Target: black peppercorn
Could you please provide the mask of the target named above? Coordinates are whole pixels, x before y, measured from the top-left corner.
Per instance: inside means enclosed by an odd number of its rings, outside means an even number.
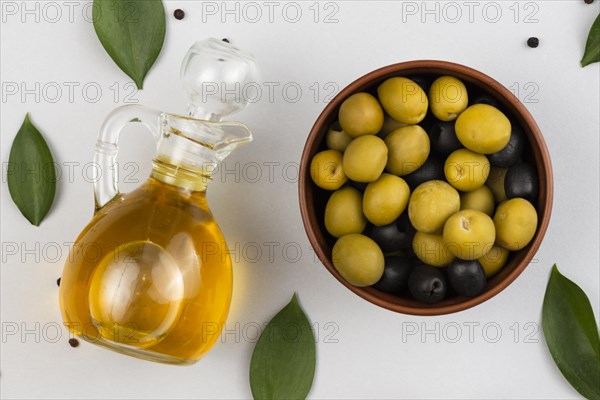
[[[56,282],[57,286],[59,286],[60,288],[61,278],[59,277]]]
[[[174,12],[174,16],[177,20],[181,20],[185,17],[185,13],[184,11],[180,9],[176,9]]]
[[[539,39],[536,37],[530,37],[527,41],[528,46],[532,48],[537,48],[539,45]]]
[[[222,41],[228,43],[230,43],[229,39],[225,38],[223,38]]]
[[[73,338],[70,338],[68,342],[71,347],[75,348],[79,346],[79,341],[77,339]]]

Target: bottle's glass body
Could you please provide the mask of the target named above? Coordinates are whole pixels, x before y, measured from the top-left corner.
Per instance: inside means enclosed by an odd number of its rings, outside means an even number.
[[[97,212],[74,244],[61,279],[60,299],[64,322],[71,331],[86,340],[129,355],[166,363],[185,364],[193,363],[209,350],[217,339],[228,314],[232,290],[232,265],[224,238],[208,207],[204,190],[194,191],[162,181],[165,174],[175,179],[172,166],[155,160],[152,177],[138,189],[125,195],[119,195]],[[197,180],[206,181],[206,177],[198,175]],[[190,179],[189,170],[185,180]]]
[[[182,64],[182,80],[190,97],[189,116],[182,116],[160,112],[138,105],[127,105],[115,109],[104,122],[97,142],[94,160],[100,174],[94,182],[96,211],[92,220],[77,238],[65,266],[60,285],[60,303],[64,322],[70,331],[86,340],[122,353],[163,363],[193,364],[216,343],[228,313],[232,292],[232,265],[225,240],[207,205],[206,188],[217,165],[238,147],[252,141],[252,134],[245,125],[235,122],[222,122],[221,117],[246,106],[250,102],[245,96],[223,97],[219,91],[208,90],[214,86],[225,89],[256,81],[257,71],[253,57],[226,43],[210,38],[191,47]],[[116,161],[120,131],[129,123],[141,123],[147,127],[156,140],[157,152],[150,179],[130,194],[119,193]]]

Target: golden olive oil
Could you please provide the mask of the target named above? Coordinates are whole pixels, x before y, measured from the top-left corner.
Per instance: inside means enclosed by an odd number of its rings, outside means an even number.
[[[152,177],[138,189],[128,194],[119,194],[108,204],[97,211],[93,219],[79,236],[72,249],[61,280],[60,299],[64,322],[71,332],[87,340],[126,354],[155,361],[177,364],[192,364],[209,350],[217,339],[228,314],[232,291],[232,266],[224,238],[207,205],[205,189],[208,177],[155,160]]]

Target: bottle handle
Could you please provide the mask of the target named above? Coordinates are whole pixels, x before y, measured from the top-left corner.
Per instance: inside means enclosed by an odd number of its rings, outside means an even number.
[[[94,176],[95,212],[97,212],[119,194],[118,185],[118,168],[116,162],[118,151],[118,139],[123,128],[129,123],[137,122],[141,123],[151,131],[157,143],[160,137],[159,123],[162,113],[158,111],[150,109],[140,105],[126,105],[118,108],[113,111],[107,116],[102,125],[96,145],[94,160],[95,167],[94,172],[96,176]]]

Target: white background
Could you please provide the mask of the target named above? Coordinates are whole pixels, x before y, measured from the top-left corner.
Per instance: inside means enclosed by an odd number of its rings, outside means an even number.
[[[280,2],[269,22],[268,8],[261,2],[262,19],[252,24],[256,10],[238,6],[239,13],[224,15],[222,2],[211,3],[216,15],[205,12],[200,1],[165,1],[168,30],[162,54],[145,80],[145,89],[132,96],[144,105],[183,114],[186,100],[178,79],[180,61],[193,41],[208,37],[229,38],[238,46],[257,55],[265,81],[280,83],[271,100],[266,89],[260,102],[235,117],[252,127],[256,140],[227,159],[228,170],[239,163],[240,175],[217,179],[210,187],[209,202],[232,248],[238,246],[233,303],[227,327],[229,331],[203,360],[191,367],[165,366],[122,356],[83,342],[78,349],[69,348],[67,331],[53,344],[56,325],[61,323],[55,279],[60,276],[69,245],[93,215],[92,184],[88,182],[84,166],[92,160],[97,131],[106,114],[125,101],[129,80],[111,61],[96,38],[92,24],[81,16],[88,2],[71,2],[74,14],[71,22],[67,5],[56,2],[63,16],[54,22],[56,10],[43,7],[47,2],[27,2],[29,8],[40,7],[38,23],[33,15],[22,15],[23,3],[2,1],[1,82],[23,84],[30,89],[40,82],[39,101],[32,95],[8,95],[3,85],[0,132],[2,161],[7,162],[10,146],[27,111],[45,136],[63,173],[53,209],[39,228],[30,225],[12,204],[3,174],[1,201],[2,234],[1,301],[2,332],[0,378],[2,398],[250,398],[248,372],[257,326],[266,322],[297,293],[318,334],[318,365],[311,398],[579,398],[554,365],[538,328],[545,286],[553,263],[586,291],[598,316],[599,290],[599,65],[579,67],[588,30],[599,11],[598,2],[588,6],[581,0],[520,2],[516,23],[514,1],[495,2],[503,16],[494,24],[495,9],[478,2],[471,18],[466,4],[457,2],[463,17],[454,24],[455,10],[427,1],[428,9],[440,9],[438,15],[421,15],[424,5],[420,1],[404,7],[400,2],[341,1],[321,10],[316,24],[310,2],[301,2],[302,18],[297,24],[285,21]],[[337,282],[313,256],[301,222],[295,178],[306,135],[324,106],[329,81],[341,88],[359,76],[386,64],[417,59],[451,60],[481,70],[508,87],[520,88],[519,95],[537,121],[547,141],[554,167],[555,197],[551,224],[535,260],[511,286],[489,301],[473,309],[445,317],[423,318],[392,313],[360,299]],[[132,179],[144,180],[154,148],[150,134],[132,127],[122,139],[120,161],[142,165]],[[295,103],[281,92],[284,85],[291,82],[302,88],[302,97]],[[95,82],[103,91],[98,100],[92,87],[84,98],[83,86]],[[532,50],[524,44],[528,36],[540,37],[540,47]],[[177,7],[187,11],[184,21],[176,21],[171,14]],[[62,98],[54,103],[53,81],[63,88]],[[323,23],[324,15],[335,10],[336,23]],[[65,82],[79,83],[71,100]],[[18,7],[17,15],[5,14],[7,2]],[[269,261],[268,242],[280,243]],[[273,182],[268,179],[268,162],[275,162]],[[260,245],[263,255],[255,263],[256,251],[251,242]],[[256,164],[262,165],[262,177],[255,183]],[[302,250],[301,260],[292,263],[297,246]],[[5,251],[16,243],[17,255]],[[6,335],[16,323],[18,334]],[[111,86],[121,88],[116,100]],[[471,341],[468,324],[475,324]],[[530,13],[536,21],[523,22]],[[123,191],[136,186],[122,183]],[[38,333],[23,335],[24,328]],[[406,12],[418,8],[416,16]]]

